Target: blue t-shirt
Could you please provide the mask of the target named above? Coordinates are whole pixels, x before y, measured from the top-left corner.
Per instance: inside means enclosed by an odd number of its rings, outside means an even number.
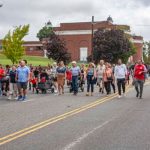
[[[28,77],[30,72],[29,68],[26,66],[24,67],[18,67],[17,72],[18,78],[18,82],[27,82],[28,81]]]
[[[81,72],[79,67],[77,66],[75,67],[73,67],[71,68],[72,76],[78,76],[80,73]]]
[[[87,74],[87,75],[92,76],[94,75],[94,68],[89,68]]]
[[[65,73],[66,71],[66,67],[57,67],[57,73]]]

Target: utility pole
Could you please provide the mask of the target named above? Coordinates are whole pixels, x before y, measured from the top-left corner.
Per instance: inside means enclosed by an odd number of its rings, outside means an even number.
[[[94,31],[94,16],[92,16],[92,23],[91,21],[92,28],[91,41],[91,51],[92,63],[94,59],[93,51],[94,51],[93,45]]]

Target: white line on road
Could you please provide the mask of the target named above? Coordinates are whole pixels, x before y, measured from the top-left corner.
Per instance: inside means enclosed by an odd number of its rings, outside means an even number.
[[[76,140],[69,144],[64,148],[62,149],[65,150],[70,150],[78,144],[80,143],[86,138],[90,135],[92,134],[97,130],[103,127],[115,119],[116,118],[114,118],[110,120],[105,122],[102,124],[96,127],[92,130],[86,133],[85,133],[80,137],[76,139]]]

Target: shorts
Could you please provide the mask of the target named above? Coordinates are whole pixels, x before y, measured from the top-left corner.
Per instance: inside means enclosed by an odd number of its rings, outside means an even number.
[[[36,83],[31,85],[33,86],[31,87],[36,88]]]
[[[17,85],[18,85],[18,89],[21,89],[26,90],[27,88],[27,84],[29,83],[25,82],[18,82]]]
[[[53,77],[53,81],[56,82],[57,82],[57,77]]]
[[[102,84],[103,80],[103,78],[97,78],[97,84],[100,84],[98,85]]]

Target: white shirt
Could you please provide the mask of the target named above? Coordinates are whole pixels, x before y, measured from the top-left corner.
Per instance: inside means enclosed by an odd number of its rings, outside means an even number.
[[[105,70],[105,65],[101,66],[102,65],[98,65],[97,68],[96,72],[97,70],[97,77],[99,78],[103,78],[103,74]]]
[[[116,79],[124,79],[126,77],[127,73],[127,69],[125,64],[120,64],[122,65],[116,65],[115,67],[114,74]]]

